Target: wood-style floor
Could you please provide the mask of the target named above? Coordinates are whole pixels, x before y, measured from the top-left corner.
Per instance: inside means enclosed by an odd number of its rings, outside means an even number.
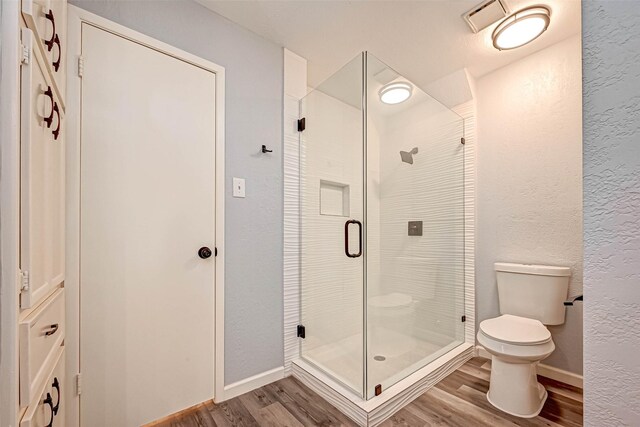
[[[462,426],[466,427],[489,426],[582,426],[583,416],[583,394],[582,389],[542,377],[538,379],[547,389],[549,396],[541,414],[534,419],[524,419],[511,416],[496,409],[486,400],[486,392],[488,391],[491,361],[478,357],[471,360],[382,424],[386,427],[397,426]],[[205,403],[191,410],[152,424],[155,427],[170,427],[285,426],[293,427],[304,426],[357,426],[351,420],[296,379],[289,377],[220,404]]]

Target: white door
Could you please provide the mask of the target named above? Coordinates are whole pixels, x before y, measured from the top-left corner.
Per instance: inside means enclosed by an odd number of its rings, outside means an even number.
[[[212,398],[214,390],[214,279],[215,257],[201,258],[198,254],[200,247],[214,248],[215,75],[211,72],[88,24],[82,24],[82,54],[84,61],[81,114],[80,367],[82,373],[81,422],[82,427],[117,427],[137,426]]]

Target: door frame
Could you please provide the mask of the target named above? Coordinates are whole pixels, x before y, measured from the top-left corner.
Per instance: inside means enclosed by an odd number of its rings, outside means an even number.
[[[80,403],[77,393],[79,384],[76,376],[80,371],[80,262],[80,151],[81,129],[81,78],[79,74],[81,47],[81,34],[83,22],[211,72],[215,74],[215,216],[215,246],[218,251],[215,261],[214,320],[214,395],[215,401],[224,401],[224,268],[225,252],[224,248],[225,146],[225,71],[223,67],[72,5],[68,5],[67,57],[66,131],[66,218],[67,224],[66,247],[66,278],[65,282],[66,304],[66,380],[70,387],[66,387],[67,426],[80,427]]]

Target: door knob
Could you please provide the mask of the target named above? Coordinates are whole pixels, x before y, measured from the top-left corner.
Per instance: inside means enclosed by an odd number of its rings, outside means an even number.
[[[198,256],[203,259],[206,259],[211,257],[212,253],[211,249],[207,247],[201,247],[198,251]]]

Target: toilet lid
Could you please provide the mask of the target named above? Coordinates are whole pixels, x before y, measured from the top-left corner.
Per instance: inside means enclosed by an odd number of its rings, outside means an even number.
[[[548,329],[538,320],[505,314],[499,317],[482,321],[480,325],[480,330],[489,337],[506,343],[526,345],[533,345],[547,342],[551,339],[551,335]]]
[[[407,306],[411,304],[412,300],[411,296],[401,293],[391,293],[377,296],[369,298],[369,305],[373,307],[387,308],[400,307]]]

